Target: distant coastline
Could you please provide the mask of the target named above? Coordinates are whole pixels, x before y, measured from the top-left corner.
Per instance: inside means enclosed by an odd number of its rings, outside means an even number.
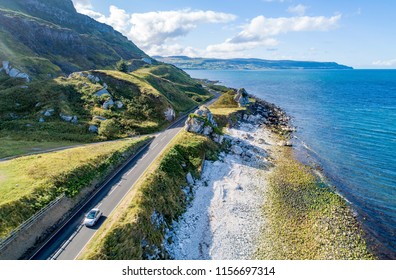
[[[155,56],[154,58],[159,61],[175,65],[176,67],[188,70],[253,70],[276,69],[323,69],[330,70],[328,69],[341,70],[352,70],[353,68],[349,66],[339,64],[335,62],[326,62],[304,61],[282,60],[268,60],[253,58],[240,58],[228,59],[206,58],[193,58],[185,56],[171,56],[167,57]]]

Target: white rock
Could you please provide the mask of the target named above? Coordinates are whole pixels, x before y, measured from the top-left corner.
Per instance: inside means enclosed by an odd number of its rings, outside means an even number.
[[[193,185],[195,182],[195,181],[191,173],[189,172],[188,174],[187,172],[186,179],[189,185]]]
[[[101,97],[103,95],[107,94],[111,96],[112,95],[108,92],[107,88],[102,88],[102,89],[94,93],[94,95],[99,96],[97,97]]]
[[[42,114],[47,117],[48,117],[52,116],[55,110],[51,108],[49,109],[48,109]]]
[[[98,133],[98,127],[94,125],[90,125],[89,128],[89,132],[94,133]]]
[[[234,154],[239,155],[241,155],[243,152],[242,148],[236,145],[235,145],[233,146],[232,146],[231,150]]]
[[[109,101],[104,102],[103,107],[105,110],[108,110],[110,106],[113,106],[114,105],[114,101],[111,99],[107,100]]]
[[[63,115],[61,112],[60,116],[62,120],[67,122],[71,122],[73,118],[73,116],[67,115]]]
[[[120,109],[123,108],[124,104],[120,101],[115,101],[115,104],[119,110]]]
[[[205,126],[203,130],[203,135],[208,136],[213,132],[213,128],[210,126]]]
[[[172,107],[168,107],[164,113],[165,117],[166,120],[170,122],[174,120],[176,116],[176,114],[173,108]]]

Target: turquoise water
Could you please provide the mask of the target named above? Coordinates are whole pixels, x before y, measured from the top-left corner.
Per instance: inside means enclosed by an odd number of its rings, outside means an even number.
[[[396,70],[307,70],[223,71],[195,71],[188,71],[192,77],[219,80],[225,85],[237,88],[244,87],[250,93],[282,107],[293,119],[293,123],[297,128],[295,143],[300,160],[318,162],[326,175],[336,187],[339,193],[349,201],[358,215],[373,247],[382,258],[396,259]]]

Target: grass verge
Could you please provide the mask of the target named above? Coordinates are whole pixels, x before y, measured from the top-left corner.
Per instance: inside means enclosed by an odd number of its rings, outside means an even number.
[[[144,176],[135,186],[126,198],[106,221],[89,244],[80,257],[82,259],[108,260],[125,259],[137,259],[168,258],[162,247],[166,231],[171,225],[185,210],[187,203],[187,193],[191,191],[186,182],[186,173],[191,172],[195,177],[199,175],[204,158],[213,158],[217,155],[218,146],[208,138],[183,131],[175,138],[166,150],[149,168]]]
[[[71,142],[67,141],[51,142],[46,141],[42,142],[24,140],[16,141],[9,138],[0,138],[1,145],[0,148],[0,159],[13,156],[17,156],[32,153],[36,153],[52,149],[70,146],[81,144],[82,143]]]
[[[148,137],[136,139],[129,139],[111,142],[90,145],[46,154],[28,156],[2,162],[0,164],[0,237],[5,237],[11,230],[15,228],[62,193],[72,197],[76,195],[83,188],[97,184],[107,176],[120,164],[127,158],[133,154],[145,143]]]
[[[276,158],[275,167],[269,178],[269,188],[266,193],[266,201],[263,207],[263,211],[267,221],[263,230],[257,253],[257,259],[283,259],[287,260],[302,259],[318,259],[327,260],[334,259],[338,260],[347,259],[371,259],[375,257],[368,251],[362,231],[351,210],[344,199],[319,182],[308,167],[300,163],[293,158],[292,150],[288,148],[282,148]]]

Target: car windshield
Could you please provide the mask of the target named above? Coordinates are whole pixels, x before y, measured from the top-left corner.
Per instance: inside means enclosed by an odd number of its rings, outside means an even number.
[[[96,214],[96,211],[91,211],[87,214],[87,218],[90,219],[91,219],[95,218]]]

